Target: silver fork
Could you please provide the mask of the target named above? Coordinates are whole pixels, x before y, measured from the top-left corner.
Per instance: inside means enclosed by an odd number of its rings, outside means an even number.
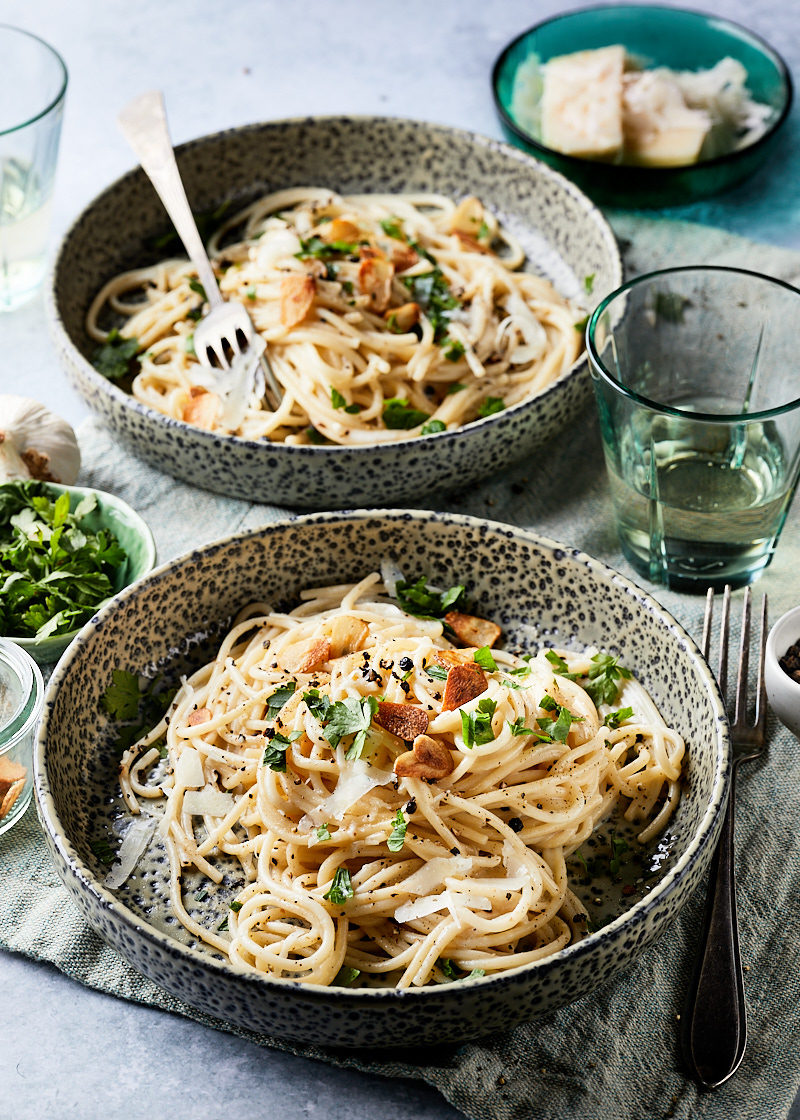
[[[266,358],[263,341],[256,333],[251,319],[243,304],[235,300],[224,300],[191,211],[176,162],[161,91],[149,91],[130,102],[119,114],[118,125],[159,195],[196,269],[210,307],[209,313],[197,323],[194,333],[194,346],[199,362],[209,368],[218,367],[229,371],[234,360],[249,351],[258,356],[259,375],[253,385],[266,395],[270,407],[277,408],[282,398],[282,390]]]
[[[763,596],[761,609],[755,721],[750,725],[747,720],[747,698],[751,619],[751,590],[748,586],[744,597],[734,717],[731,727],[732,767],[728,803],[716,851],[711,864],[704,920],[695,968],[682,1017],[681,1041],[684,1058],[694,1079],[706,1089],[719,1087],[736,1072],[744,1056],[747,1038],[746,1010],[739,945],[734,872],[734,807],[736,774],[739,764],[759,757],[765,749],[767,704],[764,677],[764,655],[767,633],[767,595]],[[730,587],[725,587],[722,610],[718,680],[723,697],[727,702],[728,642],[730,623]],[[709,657],[714,591],[708,590],[702,645],[704,657]]]

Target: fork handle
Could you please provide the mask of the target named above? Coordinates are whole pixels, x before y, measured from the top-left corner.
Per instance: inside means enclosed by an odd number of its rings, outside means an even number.
[[[187,199],[176,161],[168,127],[163,99],[161,91],[149,91],[130,102],[119,114],[118,125],[156,190],[181,239],[198,274],[212,308],[223,303],[219,288]]]
[[[704,1088],[711,1089],[720,1086],[734,1074],[743,1060],[747,1036],[746,1011],[739,944],[734,875],[734,807],[736,768],[735,764],[732,771],[728,803],[717,847],[711,863],[705,912],[697,959],[682,1018],[681,1044],[684,1058],[694,1079]]]

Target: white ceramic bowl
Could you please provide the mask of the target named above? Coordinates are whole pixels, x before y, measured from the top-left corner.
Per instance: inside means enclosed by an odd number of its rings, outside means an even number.
[[[547,444],[587,406],[592,394],[585,352],[560,378],[526,401],[456,430],[389,443],[358,446],[299,446],[251,440],[205,431],[147,408],[95,370],[88,359],[95,347],[84,329],[87,308],[104,283],[124,269],[156,262],[164,253],[152,250],[152,240],[170,227],[162,206],[141,168],[113,183],[78,217],[60,247],[47,300],[51,334],[72,386],[128,449],[157,468],[200,487],[232,497],[292,507],[328,509],[400,504],[435,490],[460,489]],[[271,191],[298,185],[326,186],[343,193],[436,191],[457,199],[472,193],[483,199],[520,241],[532,269],[548,277],[565,296],[586,299],[584,279],[593,274],[592,300],[599,301],[622,283],[622,265],[614,236],[604,217],[578,188],[548,167],[510,146],[464,131],[414,121],[367,118],[315,118],[255,125],[201,138],[179,147],[177,157],[190,202],[197,213],[209,212],[226,199],[236,209]]]
[[[768,635],[765,654],[765,682],[769,704],[783,724],[795,735],[800,738],[800,683],[796,682],[781,668],[779,661],[794,643],[800,641],[800,605],[788,611],[775,622]]]

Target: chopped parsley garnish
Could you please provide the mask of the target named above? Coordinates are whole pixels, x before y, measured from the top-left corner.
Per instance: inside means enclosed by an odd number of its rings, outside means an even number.
[[[407,829],[407,825],[402,810],[398,809],[393,822],[393,829],[387,841],[387,846],[391,852],[399,852],[403,847]]]
[[[518,717],[513,723],[510,721],[506,721],[513,736],[523,736],[537,734],[536,731],[525,726],[525,721],[524,717]]]
[[[113,864],[116,858],[116,854],[106,839],[99,839],[90,842],[90,847],[101,863],[108,865]]]
[[[362,405],[356,403],[348,405],[345,397],[335,387],[331,386],[331,397],[332,407],[337,410],[342,409],[349,414],[356,414],[362,410]]]
[[[506,406],[504,400],[500,398],[490,396],[486,398],[478,408],[478,417],[485,418],[498,413],[504,410]]]
[[[465,350],[464,344],[457,340],[445,339],[445,343],[442,352],[446,360],[454,363],[458,361],[463,357]]]
[[[485,646],[476,650],[473,656],[473,661],[484,669],[490,672],[497,671],[498,667],[494,659],[489,646]]]
[[[422,576],[414,584],[398,580],[395,592],[398,603],[407,614],[422,618],[442,618],[448,611],[465,608],[464,596],[465,590],[464,585],[454,585],[442,593],[427,587],[427,577]],[[425,671],[431,675],[432,666]]]
[[[602,703],[613,704],[619,692],[619,686],[617,682],[621,679],[629,679],[632,675],[630,670],[618,665],[618,659],[612,655],[600,653],[592,657],[593,666],[588,672],[588,681],[583,687],[597,706]]]
[[[271,739],[263,754],[262,765],[268,765],[274,772],[286,773],[287,769],[286,752],[293,741],[302,736],[303,731],[295,731],[286,736],[277,732]]]
[[[463,383],[454,383],[447,389],[446,396],[452,395],[461,391],[465,389],[466,385]]]
[[[470,973],[466,974],[451,960],[446,958],[440,958],[437,962],[438,967],[447,979],[452,982],[466,979],[467,980],[481,977],[485,975],[485,970],[481,969],[473,969]]]
[[[344,905],[346,901],[354,896],[354,890],[352,886],[350,874],[349,870],[343,867],[338,867],[335,872],[333,880],[329,889],[322,897],[330,901],[335,905]]]
[[[593,290],[596,273],[592,273],[584,276],[584,288],[587,294],[591,294]]]
[[[141,685],[139,675],[125,670],[113,669],[111,683],[101,697],[101,706],[106,712],[123,725],[119,730],[115,745],[122,752],[140,737],[145,729],[158,723],[174,698],[177,689],[173,688],[160,692],[156,691],[162,678],[161,674]]]
[[[224,919],[217,927],[217,932],[227,932],[229,928],[228,919],[228,915],[226,915]]]
[[[414,408],[406,398],[389,398],[385,402],[382,418],[386,428],[392,430],[410,430],[422,424],[430,418],[430,413]]]
[[[623,721],[633,716],[633,707],[625,707],[613,712],[609,712],[604,719],[604,725],[608,727],[612,730],[618,728]]]
[[[208,298],[203,284],[195,277],[188,277],[188,281],[190,289],[201,297],[204,302],[207,302]]]
[[[584,332],[588,323],[590,317],[589,313],[579,321],[574,324],[574,329],[580,333]]]
[[[275,690],[268,700],[268,707],[266,715],[266,719],[274,721],[281,710],[294,694],[297,686],[295,681],[289,681],[286,685],[282,686]]]
[[[132,371],[132,364],[137,354],[139,347],[138,338],[124,338],[115,327],[109,333],[105,342],[94,350],[92,356],[92,364],[99,373],[108,379],[114,381],[120,380]]]
[[[329,829],[329,824],[325,823],[316,830],[316,839],[321,842],[328,841],[332,838]]]
[[[525,665],[510,670],[506,670],[510,675],[523,678],[531,674],[532,671],[529,665]]]
[[[304,692],[302,697],[312,715],[321,721],[325,721],[328,717],[328,712],[331,706],[331,700],[327,695],[323,694],[315,687]]]
[[[493,741],[495,737],[492,727],[492,718],[497,706],[496,702],[489,698],[484,698],[478,701],[477,708],[470,712],[461,710],[462,732],[465,746],[470,749],[475,745],[483,745]]]
[[[245,297],[252,301],[256,299],[257,294],[255,286],[251,286],[245,290]]]
[[[485,221],[481,221],[478,232],[478,240],[482,240],[488,237],[490,233],[489,226]]]
[[[361,970],[351,967],[343,966],[337,974],[333,982],[333,986],[343,986],[348,987],[361,975]]]
[[[381,228],[388,236],[396,240],[405,240],[401,227],[401,218],[393,217],[389,219],[384,219],[380,221]]]
[[[323,735],[335,750],[343,737],[353,734],[354,738],[345,756],[348,761],[359,758],[365,744],[367,732],[378,709],[378,702],[372,695],[360,699],[352,697],[333,703],[328,710]]]
[[[442,271],[437,267],[426,273],[409,277],[401,277],[402,281],[430,320],[434,330],[434,342],[439,343],[446,336],[450,319],[450,312],[460,306],[459,300],[452,294],[450,287]]]
[[[540,702],[540,708],[557,713],[555,717],[540,716],[536,719],[542,734],[539,736],[547,741],[566,742],[572,722],[583,722],[584,717],[576,717],[565,707],[559,704],[546,693]]]
[[[570,672],[567,662],[553,650],[549,649],[545,654],[546,658],[554,668],[556,674],[563,676],[568,679],[573,680],[577,680],[577,674]]]
[[[442,666],[435,664],[425,668],[426,674],[432,679],[440,681],[447,681],[448,671]]]
[[[202,888],[193,895],[195,900],[200,902],[205,900],[208,896],[207,889]]]
[[[309,426],[306,430],[306,435],[311,443],[317,445],[324,445],[330,442],[325,436],[312,426]]]
[[[301,260],[310,258],[322,260],[327,260],[335,255],[358,256],[359,248],[358,243],[339,241],[326,242],[316,235],[306,240],[301,239],[301,251],[294,255]]]
[[[241,911],[243,905],[241,902],[234,900],[229,903],[229,909],[235,912]]]
[[[438,419],[432,419],[424,424],[421,430],[421,435],[426,435],[438,433],[446,430],[446,424],[442,421]]]
[[[194,344],[194,333],[185,336],[184,349],[186,353],[191,355],[196,356],[196,350]]]

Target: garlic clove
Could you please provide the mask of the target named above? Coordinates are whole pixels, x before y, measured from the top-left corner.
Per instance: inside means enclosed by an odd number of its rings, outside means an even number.
[[[0,483],[31,478],[71,485],[77,479],[81,462],[80,452],[74,431],[68,423],[37,401],[16,395],[0,395]]]

